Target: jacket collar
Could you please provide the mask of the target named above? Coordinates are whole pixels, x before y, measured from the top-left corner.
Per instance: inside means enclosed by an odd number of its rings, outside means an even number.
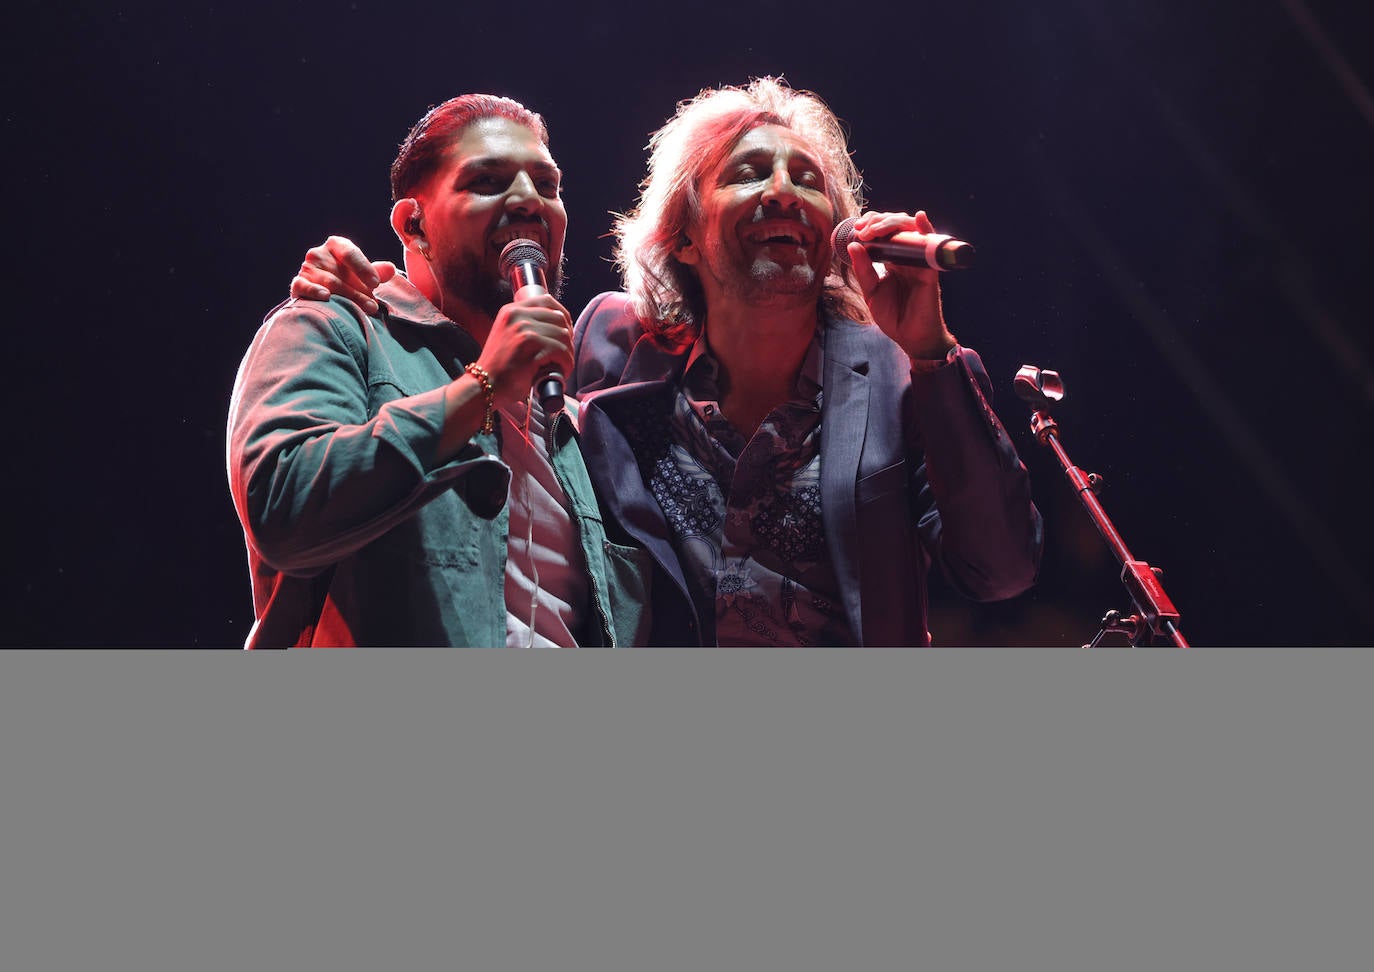
[[[380,316],[388,322],[401,322],[418,328],[437,329],[454,332],[460,339],[464,360],[475,360],[482,348],[475,339],[458,323],[443,315],[437,307],[421,293],[405,275],[399,272],[391,280],[381,283],[374,293],[381,307]]]

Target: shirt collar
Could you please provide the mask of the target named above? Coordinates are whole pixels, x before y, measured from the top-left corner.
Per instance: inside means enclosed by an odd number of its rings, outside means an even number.
[[[481,349],[474,338],[460,324],[447,317],[403,274],[398,272],[392,279],[380,284],[374,294],[383,308],[382,315],[388,320],[395,320],[419,327],[438,328],[454,331],[472,345],[462,353],[471,355],[471,360],[475,360]]]
[[[381,303],[385,304],[390,317],[421,325],[438,325],[450,322],[432,302],[428,300],[404,274],[398,272],[394,277],[378,286],[374,294]]]

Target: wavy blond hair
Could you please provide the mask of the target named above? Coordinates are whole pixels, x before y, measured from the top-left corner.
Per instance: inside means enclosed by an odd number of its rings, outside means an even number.
[[[635,312],[650,330],[680,335],[698,330],[705,316],[704,295],[694,270],[678,261],[675,252],[687,228],[702,217],[701,180],[720,164],[743,135],[760,125],[773,124],[789,128],[803,138],[818,157],[836,222],[863,211],[862,178],[850,155],[843,125],[821,98],[810,91],[792,89],[781,76],[752,79],[747,85],[705,89],[693,98],[679,103],[673,117],[650,137],[648,168],[636,206],[629,213],[616,216],[614,259]],[[828,311],[866,321],[869,313],[855,282],[836,262],[823,284],[822,304]]]

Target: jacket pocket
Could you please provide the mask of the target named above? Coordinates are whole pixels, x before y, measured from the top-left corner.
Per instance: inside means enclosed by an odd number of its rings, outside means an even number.
[[[856,501],[859,506],[864,506],[905,489],[908,483],[908,462],[902,459],[859,480],[856,485]]]
[[[400,643],[430,645],[500,646],[505,641],[505,606],[503,594],[502,545],[496,529],[476,530],[456,517],[445,516],[441,498],[372,543],[348,564],[356,579],[354,605],[366,643]]]
[[[641,646],[647,643],[651,619],[650,602],[652,587],[653,561],[647,549],[636,546],[627,546],[603,540],[604,561],[609,603],[606,607],[617,646]]]

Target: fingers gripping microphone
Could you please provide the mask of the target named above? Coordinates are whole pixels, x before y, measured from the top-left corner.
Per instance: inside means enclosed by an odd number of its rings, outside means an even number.
[[[506,244],[500,256],[500,271],[509,278],[515,299],[548,294],[545,271],[549,261],[540,243],[527,239],[515,239]],[[563,409],[564,379],[562,374],[555,371],[548,374],[538,381],[535,390],[547,418]]]
[[[884,239],[861,241],[871,259],[884,263],[933,269],[943,271],[969,268],[973,265],[975,252],[970,244],[945,234],[924,234],[914,231],[898,232]],[[854,240],[853,227],[857,217],[848,217],[835,227],[832,237],[832,246],[835,257],[847,268],[851,263],[847,250],[849,243]]]

